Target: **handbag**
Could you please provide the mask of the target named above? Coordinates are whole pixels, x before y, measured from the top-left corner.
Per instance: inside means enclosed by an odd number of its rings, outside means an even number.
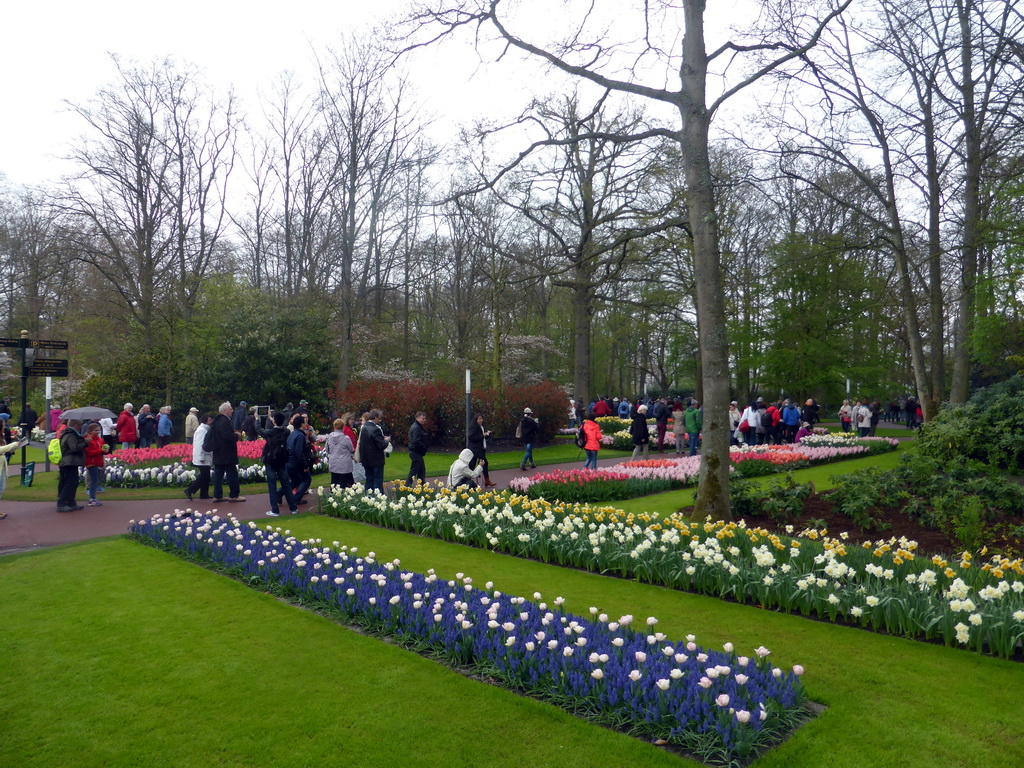
[[[739,424],[738,429],[744,434],[748,432],[750,428],[749,424],[747,419],[743,419]]]

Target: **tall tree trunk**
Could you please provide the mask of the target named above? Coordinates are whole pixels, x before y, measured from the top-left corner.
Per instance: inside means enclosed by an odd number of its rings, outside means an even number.
[[[587,270],[581,266],[577,271],[576,283],[573,288],[574,332],[574,379],[573,396],[588,405],[592,396],[591,389],[591,337],[592,323],[591,290]]]
[[[699,347],[703,370],[704,423],[698,491],[695,502],[696,518],[710,517],[717,520],[731,520],[728,484],[730,467],[728,410],[730,382],[723,288],[721,274],[718,225],[708,144],[710,119],[706,104],[707,55],[705,49],[703,25],[704,0],[686,0],[684,5],[685,33],[683,44],[682,88],[679,108],[683,126],[679,136],[683,159],[690,227],[694,243],[694,272],[696,288]]]
[[[975,108],[975,99],[973,63],[973,42],[970,22],[973,0],[958,0],[957,6],[961,35],[962,120],[964,128],[965,165],[963,235],[961,258],[962,270],[956,327],[950,403],[957,404],[965,402],[969,395],[978,262],[981,170],[982,166],[980,129]]]
[[[941,192],[937,150],[931,112],[926,117],[926,159],[929,195],[928,210],[928,228],[929,250],[928,264],[929,282],[929,319],[930,325],[929,340],[931,363],[931,376],[930,397],[924,400],[923,409],[925,419],[929,420],[935,416],[945,395],[944,304],[942,289],[942,278],[941,261],[943,250],[941,239]]]

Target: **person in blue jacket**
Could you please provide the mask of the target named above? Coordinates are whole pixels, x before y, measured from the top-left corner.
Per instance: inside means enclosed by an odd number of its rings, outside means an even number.
[[[173,427],[170,415],[171,410],[171,406],[165,406],[160,409],[157,424],[157,429],[158,447],[166,447],[171,441]]]

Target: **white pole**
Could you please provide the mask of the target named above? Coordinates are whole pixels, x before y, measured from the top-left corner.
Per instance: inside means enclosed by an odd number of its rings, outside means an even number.
[[[469,447],[469,433],[471,426],[471,370],[467,366],[466,373],[465,395],[466,421],[466,446]]]

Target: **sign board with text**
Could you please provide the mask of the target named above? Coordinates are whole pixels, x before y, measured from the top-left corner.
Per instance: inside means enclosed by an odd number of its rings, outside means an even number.
[[[48,350],[65,350],[69,348],[69,341],[53,340],[36,340],[31,342],[31,345],[37,349]]]

